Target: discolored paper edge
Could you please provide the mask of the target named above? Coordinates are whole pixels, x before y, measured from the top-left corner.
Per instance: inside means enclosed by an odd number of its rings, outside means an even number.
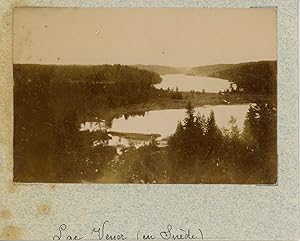
[[[0,103],[0,239],[15,239],[36,240],[51,239],[58,234],[58,227],[65,223],[69,234],[81,235],[89,239],[92,228],[101,226],[106,219],[110,221],[110,231],[125,233],[129,239],[136,240],[137,231],[156,233],[166,230],[166,226],[170,224],[174,227],[195,230],[202,229],[204,239],[253,240],[297,240],[299,236],[298,147],[298,94],[297,75],[298,71],[297,58],[297,0],[291,0],[232,0],[220,1],[216,0],[198,1],[188,0],[174,1],[103,1],[83,0],[79,1],[51,0],[25,0],[13,1],[7,0],[0,3]],[[223,8],[276,7],[278,20],[278,180],[278,184],[266,186],[246,185],[187,185],[83,184],[13,184],[13,98],[12,53],[12,7],[212,7]]]

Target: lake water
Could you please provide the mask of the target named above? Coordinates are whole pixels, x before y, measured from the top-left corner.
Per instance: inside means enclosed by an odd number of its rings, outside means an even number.
[[[196,91],[200,91],[205,90],[206,93],[217,93],[221,90],[225,90],[230,88],[230,82],[226,80],[217,78],[206,77],[202,76],[196,76],[180,74],[167,74],[165,75],[161,75],[162,79],[162,82],[154,86],[159,89],[161,88],[164,89],[174,89],[174,91],[177,87],[179,91],[189,91],[193,90]]]
[[[145,116],[140,116],[128,117],[126,120],[124,116],[119,118],[115,118],[112,123],[112,127],[109,129],[110,131],[130,133],[158,134],[160,134],[162,138],[167,138],[175,132],[178,122],[184,120],[186,111],[186,109],[168,109],[166,110],[162,110],[150,111],[146,112]],[[195,114],[202,114],[207,117],[209,116],[211,111],[214,111],[215,116],[217,125],[221,128],[225,127],[226,128],[230,127],[229,123],[228,123],[232,115],[236,119],[238,128],[242,130],[244,123],[245,118],[250,104],[241,104],[239,105],[227,105],[207,106],[199,107],[195,108]]]
[[[159,134],[161,136],[157,139],[162,147],[167,143],[166,139],[175,132],[179,121],[183,121],[185,117],[186,109],[168,109],[166,110],[155,110],[146,112],[144,116],[130,116],[126,118],[124,115],[121,117],[113,119],[111,128],[105,127],[104,121],[98,122],[86,122],[81,124],[81,131],[94,131],[106,129],[108,131],[126,133],[155,134]],[[239,129],[242,131],[246,115],[249,108],[250,104],[240,104],[238,105],[228,105],[206,106],[195,108],[195,114],[200,114],[208,117],[211,111],[214,111],[216,122],[219,128],[230,128],[229,120],[233,117],[236,119],[236,123]],[[124,136],[111,135],[112,140],[109,140],[108,144],[116,147],[119,152],[124,147],[134,146],[139,147],[150,142],[150,138],[146,140],[134,140],[123,137]]]
[[[166,109],[164,110],[156,110],[145,112],[145,116],[130,116],[125,118],[124,115],[118,118],[113,119],[111,127],[107,127],[104,120],[100,120],[96,122],[86,122],[81,124],[80,131],[90,131],[90,132],[104,129],[110,132],[149,134],[158,134],[161,136],[157,139],[160,145],[164,146],[167,142],[168,137],[175,133],[179,121],[183,121],[185,117],[186,109]],[[214,78],[198,76],[192,76],[181,74],[168,74],[161,76],[163,80],[160,84],[155,85],[156,88],[171,89],[175,89],[178,87],[178,91],[202,91],[204,88],[206,93],[216,93],[222,90],[227,90],[230,86],[230,81]],[[209,105],[195,108],[195,114],[200,114],[208,117],[211,111],[214,111],[216,122],[219,128],[230,128],[229,121],[233,116],[236,120],[236,124],[241,131],[244,125],[244,121],[250,104],[239,104],[237,105],[221,105],[211,106]],[[150,142],[150,137],[146,138],[141,138],[144,140],[133,139],[129,139],[123,136],[125,135],[119,136],[115,133],[112,133],[108,144],[117,147],[118,152],[124,147],[132,146],[139,147]]]

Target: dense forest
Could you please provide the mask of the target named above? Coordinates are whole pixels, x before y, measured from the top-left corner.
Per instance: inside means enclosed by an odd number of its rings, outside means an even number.
[[[97,153],[86,151],[82,151],[82,148],[89,148],[85,140],[90,138],[78,132],[80,123],[94,115],[94,111],[98,109],[110,109],[120,106],[128,105],[147,101],[156,90],[153,85],[161,80],[158,74],[131,67],[118,65],[90,66],[54,66],[32,65],[14,65],[14,166],[15,180],[32,181],[44,180],[51,181],[68,181],[72,178],[78,179],[75,169],[79,172],[82,159],[85,154],[91,155],[95,154],[99,163],[103,163],[104,158],[111,159],[114,153],[114,149],[103,145],[98,147]],[[104,132],[100,139],[109,137]]]
[[[161,80],[160,76],[156,73],[127,66],[121,65],[82,66],[67,66],[63,65],[59,66],[52,65],[14,65],[14,71],[15,91],[21,90],[24,83],[42,91],[47,91],[51,94],[56,95],[56,93],[60,91],[67,94],[66,92],[70,92],[81,102],[86,95],[84,100],[89,102],[89,99],[96,99],[98,105],[107,105],[111,107],[127,104],[131,104],[145,101],[150,97],[152,88],[154,90],[153,85],[160,82]],[[87,94],[94,94],[91,96],[87,96]],[[84,102],[79,103],[84,105]]]
[[[14,180],[25,182],[82,182],[155,183],[275,183],[277,175],[276,136],[276,101],[259,101],[249,107],[244,129],[238,130],[235,119],[230,120],[231,129],[221,129],[217,126],[213,111],[207,119],[194,111],[193,106],[209,96],[220,99],[225,97],[217,94],[185,93],[174,90],[157,90],[154,85],[160,82],[162,77],[157,73],[131,66],[117,65],[85,66],[25,65],[14,65]],[[123,111],[137,105],[140,107],[154,100],[159,104],[174,103],[178,105],[186,104],[186,118],[178,124],[176,132],[168,139],[166,146],[160,146],[154,137],[151,142],[138,148],[134,147],[125,148],[118,154],[116,147],[108,145],[111,136],[105,129],[94,132],[79,132],[81,122],[96,118],[107,120],[108,126],[111,117],[116,115],[116,109]],[[259,63],[230,66],[223,66],[222,70],[214,70],[209,73],[195,68],[193,73],[223,78],[227,77],[248,93],[257,92],[269,96],[274,95],[276,88],[276,68],[270,63]],[[246,78],[240,73],[255,73],[260,78]],[[130,114],[143,114],[147,108]],[[162,71],[173,71],[168,68]],[[163,102],[169,99],[173,102]]]

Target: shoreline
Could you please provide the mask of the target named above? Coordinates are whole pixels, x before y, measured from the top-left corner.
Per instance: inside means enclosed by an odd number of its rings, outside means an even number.
[[[261,102],[275,102],[274,97],[270,96],[261,95],[255,94],[246,94],[242,93],[234,94],[228,94],[222,95],[218,93],[199,93],[181,92],[184,98],[180,99],[175,99],[163,97],[155,97],[144,103],[136,104],[114,108],[102,108],[100,107],[93,112],[94,116],[90,116],[84,121],[89,121],[93,118],[103,119],[109,122],[124,115],[127,116],[144,115],[148,111],[160,110],[173,109],[184,109],[190,100],[194,108],[195,107],[201,107],[206,105],[210,105],[214,106],[219,105],[228,105],[247,104]]]
[[[156,139],[162,136],[159,134],[154,133],[148,134],[143,133],[127,132],[112,131],[108,131],[108,135],[109,134],[113,136],[122,137],[128,139],[142,141],[148,141],[152,139]]]

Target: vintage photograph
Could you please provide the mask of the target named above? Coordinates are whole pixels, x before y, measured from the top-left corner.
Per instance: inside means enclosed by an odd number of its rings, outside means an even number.
[[[277,184],[277,23],[276,8],[219,9],[209,8],[13,8],[14,142],[13,152],[14,164],[14,181],[28,183],[100,183],[173,184]]]

